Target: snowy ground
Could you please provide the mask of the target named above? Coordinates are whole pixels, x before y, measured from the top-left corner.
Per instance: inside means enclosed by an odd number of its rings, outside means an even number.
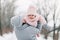
[[[16,35],[15,37],[15,32],[11,33],[5,34],[2,36],[0,36],[0,40],[17,40]],[[45,40],[47,39],[44,39],[44,35],[40,35],[39,39],[37,36],[37,40]],[[52,37],[48,37],[48,39],[46,40],[52,40],[54,39]],[[60,39],[59,38],[59,40],[60,40]]]
[[[0,40],[17,40],[16,35],[15,37],[15,32],[11,33],[5,34],[2,36],[0,36]],[[36,39],[41,40],[39,39],[44,40],[46,39],[42,38],[45,36],[41,35],[39,35],[42,36]],[[51,36],[48,40],[52,40]]]

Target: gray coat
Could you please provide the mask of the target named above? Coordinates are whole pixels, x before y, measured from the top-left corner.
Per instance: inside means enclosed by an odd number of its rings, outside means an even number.
[[[11,18],[11,23],[12,25],[15,29],[16,36],[18,40],[36,40],[36,39],[35,35],[40,32],[40,31],[42,27],[39,22],[39,26],[38,24],[36,28],[31,26],[27,24],[22,25],[22,18],[24,17],[20,16],[16,16]]]

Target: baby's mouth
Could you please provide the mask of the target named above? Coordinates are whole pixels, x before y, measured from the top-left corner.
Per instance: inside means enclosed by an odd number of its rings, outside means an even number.
[[[33,19],[35,18],[31,18],[29,19]]]

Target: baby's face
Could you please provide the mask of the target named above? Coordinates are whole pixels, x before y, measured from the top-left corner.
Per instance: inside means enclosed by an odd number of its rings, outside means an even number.
[[[34,19],[36,16],[33,14],[36,13],[36,8],[34,6],[30,6],[28,10],[29,15],[27,16],[31,19]]]
[[[31,19],[33,19],[37,16],[33,15],[28,15],[28,17]]]

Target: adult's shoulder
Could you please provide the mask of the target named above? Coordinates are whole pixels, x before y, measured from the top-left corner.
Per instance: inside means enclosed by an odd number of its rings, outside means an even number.
[[[22,19],[24,17],[22,16],[14,16],[10,19],[14,20],[12,19]]]
[[[21,23],[22,25],[22,17],[20,16],[15,16],[11,18],[11,24],[16,27],[20,25]]]

